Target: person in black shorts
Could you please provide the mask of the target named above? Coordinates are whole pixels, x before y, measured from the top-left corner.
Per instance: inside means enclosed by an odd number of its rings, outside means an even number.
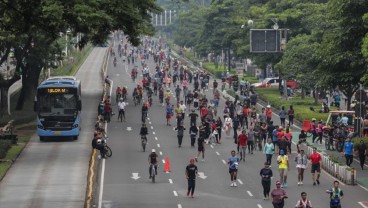
[[[186,170],[185,174],[188,181],[188,187],[187,196],[191,195],[192,199],[193,197],[193,196],[195,188],[195,182],[196,176],[198,172],[198,168],[197,167],[194,163],[195,163],[195,161],[194,159],[190,159],[190,164],[186,166]]]
[[[198,139],[198,154],[196,158],[194,159],[197,161],[198,161],[198,157],[199,157],[201,153],[202,155],[202,161],[204,161],[204,154],[205,150],[204,145],[204,138],[203,133],[201,136],[201,133]]]

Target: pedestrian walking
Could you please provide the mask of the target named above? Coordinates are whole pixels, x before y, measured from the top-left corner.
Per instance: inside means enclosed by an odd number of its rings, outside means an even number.
[[[290,127],[291,126],[293,125],[294,115],[294,110],[292,105],[291,105],[288,111],[289,123]]]
[[[191,147],[194,147],[195,145],[195,141],[198,134],[198,129],[195,124],[196,123],[192,123],[192,124],[189,130],[190,135],[191,139]]]
[[[261,169],[260,174],[260,175],[262,179],[261,181],[263,189],[264,199],[264,200],[269,199],[270,192],[271,180],[272,176],[273,178],[273,173],[271,169],[270,168],[270,163],[266,162],[264,164],[264,168]]]
[[[205,141],[204,140],[205,138],[202,132],[201,134],[200,132],[197,143],[198,147],[198,153],[196,159],[195,157],[196,161],[198,161],[198,157],[202,154],[202,160],[203,162],[205,161],[204,157],[205,159],[205,150],[204,145]]]
[[[184,134],[184,131],[187,129],[183,126],[181,125],[175,128],[176,132],[177,130],[178,145],[179,149],[181,147]]]
[[[302,192],[301,195],[301,199],[297,201],[296,206],[295,204],[295,208],[312,208],[312,204],[311,204],[310,200],[307,199],[307,195],[306,192]]]
[[[125,108],[127,104],[125,103],[123,98],[120,98],[120,100],[118,104],[118,111],[119,109],[118,113],[119,111],[118,117],[118,121],[120,118],[121,123],[124,117],[124,121],[126,121],[125,114]]]
[[[351,143],[351,138],[347,138],[345,142],[343,147],[344,147],[343,155],[344,153],[346,160],[346,165],[350,167],[351,163],[352,165],[353,159],[353,150],[354,146],[352,142]]]
[[[245,160],[245,158],[247,145],[248,135],[247,137],[246,132],[244,129],[241,134],[238,137],[238,142],[240,154],[240,160],[246,161]]]
[[[338,181],[334,181],[333,187],[325,191],[330,195],[330,208],[341,208],[341,200],[343,197],[343,192],[339,187],[339,183]]]
[[[289,169],[289,164],[288,157],[285,153],[284,150],[281,149],[280,151],[280,155],[278,156],[277,161],[279,165],[279,169],[280,177],[281,186],[282,188],[286,188],[287,186],[287,172]]]
[[[231,181],[231,187],[235,187],[237,186],[236,182],[237,178],[238,166],[238,162],[240,161],[239,157],[236,156],[236,154],[235,150],[232,150],[231,152],[231,156],[228,158],[229,170]]]
[[[279,113],[279,114],[281,125],[284,129],[285,126],[286,114],[285,108],[284,110],[284,106],[283,105]]]
[[[274,153],[275,148],[274,147],[274,143],[273,145],[272,141],[270,137],[267,141],[267,143],[265,144],[263,152],[266,156],[266,162],[270,164],[270,168],[271,166],[272,160],[272,156]]]
[[[248,142],[247,140],[248,148],[248,153],[253,154],[254,147],[254,143],[255,133],[253,130],[253,126],[251,126],[249,127],[248,136]]]
[[[368,157],[367,147],[363,140],[361,140],[357,149],[360,162],[361,169],[363,170],[365,162],[365,159],[367,155]]]
[[[196,183],[195,182],[196,176],[198,172],[198,168],[197,167],[194,163],[195,163],[195,159],[190,159],[190,165],[189,163],[186,167],[186,171],[185,173],[188,183],[188,187],[187,196],[189,196],[190,195],[193,199],[194,197],[193,195],[194,193]]]
[[[317,152],[317,148],[315,147],[313,148],[313,152],[310,156],[311,164],[311,169],[313,184],[315,186],[317,181],[318,186],[320,183],[319,179],[320,177],[320,172],[321,168],[320,167],[321,157],[319,153]]]
[[[297,163],[296,167],[298,171],[298,186],[301,185],[303,185],[304,173],[305,168],[306,170],[307,162],[308,162],[307,155],[304,154],[304,150],[302,148],[295,158],[295,162]]]
[[[283,208],[284,206],[284,201],[287,197],[288,198],[287,194],[285,190],[281,188],[281,183],[282,182],[278,181],[276,183],[276,188],[272,190],[271,194],[273,207],[276,208]]]

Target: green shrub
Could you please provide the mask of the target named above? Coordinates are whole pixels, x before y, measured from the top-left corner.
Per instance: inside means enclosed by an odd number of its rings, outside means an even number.
[[[247,81],[251,84],[261,82],[255,77],[250,77],[246,75],[242,75],[244,76],[242,78]]]
[[[0,140],[0,159],[4,159],[5,158],[8,151],[11,147],[11,141],[7,140]]]
[[[227,90],[227,94],[233,97],[237,96],[236,95],[235,90],[234,92],[233,88]]]

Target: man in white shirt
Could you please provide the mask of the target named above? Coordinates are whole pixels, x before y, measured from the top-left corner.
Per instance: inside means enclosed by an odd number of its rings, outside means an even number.
[[[124,121],[126,121],[125,114],[125,106],[128,105],[124,102],[123,98],[120,98],[120,100],[118,104],[119,113],[118,117],[118,121],[120,117],[121,123],[124,116]]]

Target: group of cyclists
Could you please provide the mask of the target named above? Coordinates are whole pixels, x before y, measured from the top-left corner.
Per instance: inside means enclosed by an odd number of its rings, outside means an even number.
[[[145,61],[141,61],[142,69],[139,73],[138,66],[134,65],[130,71],[133,82],[142,72],[142,79],[132,91],[132,96],[135,106],[142,106],[141,111],[142,115],[141,119],[142,125],[139,133],[141,137],[143,152],[147,143],[148,130],[146,122],[149,107],[153,104],[153,97],[157,96],[160,103],[164,108],[167,125],[171,125],[170,121],[175,115],[178,140],[178,146],[181,147],[185,128],[184,121],[187,116],[190,121],[189,133],[192,147],[198,146],[198,153],[195,158],[196,162],[200,156],[204,162],[206,144],[222,144],[223,131],[226,137],[233,135],[235,146],[228,161],[231,180],[231,186],[236,186],[236,174],[238,170],[238,163],[245,160],[245,154],[252,154],[257,149],[266,155],[265,168],[271,168],[272,155],[276,154],[280,172],[279,188],[287,188],[286,172],[289,167],[288,157],[291,153],[292,134],[290,125],[274,125],[272,118],[272,107],[268,106],[257,111],[256,104],[258,100],[258,95],[250,87],[249,83],[235,78],[228,73],[223,75],[220,84],[215,79],[210,83],[211,76],[205,72],[193,72],[182,64],[179,60],[171,58],[154,43],[146,40],[145,45],[156,47],[156,54],[151,49],[133,50],[133,54],[140,52],[138,56],[143,60],[147,60],[151,54],[156,64],[152,74]],[[118,104],[120,121],[125,120],[125,109],[128,90],[126,86],[116,88],[116,100]],[[235,101],[225,96],[225,105],[224,109],[219,109],[220,97],[222,91],[227,84],[237,90],[240,89],[240,94],[235,96]],[[158,157],[155,149],[152,149],[148,159],[150,178],[152,177],[152,165],[157,175]],[[267,199],[269,192],[268,182],[263,183],[263,180],[268,181],[269,171],[261,172],[262,184],[265,190],[265,199]],[[305,192],[296,207],[312,207],[310,201],[305,198]],[[277,190],[270,195],[277,197]],[[336,200],[333,193],[331,199]],[[145,96],[147,96],[146,102],[143,102]],[[303,150],[298,148],[298,154]],[[210,86],[213,90],[209,93]],[[299,180],[297,185],[301,185]],[[240,155],[239,159],[236,154]],[[318,169],[314,170],[319,173]]]

